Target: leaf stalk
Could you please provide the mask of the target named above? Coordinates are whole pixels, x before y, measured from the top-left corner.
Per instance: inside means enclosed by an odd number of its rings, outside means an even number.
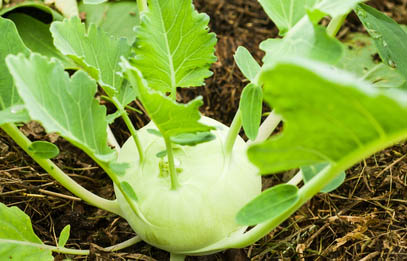
[[[120,114],[129,130],[134,141],[136,145],[139,155],[139,159],[140,163],[143,162],[144,158],[144,156],[141,144],[137,134],[137,131],[131,121],[127,113],[124,108],[121,104],[116,97],[114,97],[111,99],[113,103],[119,111]]]
[[[180,185],[179,183],[177,174],[174,161],[174,157],[173,153],[172,144],[170,138],[167,136],[163,136],[164,138],[165,143],[166,147],[168,160],[170,176],[171,180],[171,188],[172,190],[176,190]]]
[[[327,34],[332,37],[335,37],[339,31],[345,21],[347,14],[339,16],[332,18],[332,19],[328,25],[327,30]]]
[[[20,147],[50,175],[62,185],[72,193],[77,196],[91,205],[110,212],[116,214],[120,215],[121,211],[116,200],[108,200],[100,197],[94,194],[81,186],[72,179],[66,174],[55,164],[50,160],[41,158],[35,155],[29,148],[32,143],[14,124],[9,123],[1,125],[0,124],[0,128],[4,130]]]
[[[147,10],[148,9],[147,0],[137,0],[137,2],[139,13],[141,13]]]
[[[234,144],[242,126],[242,119],[240,109],[238,109],[235,115],[227,135],[225,142],[225,151],[227,156],[230,155],[233,149]]]

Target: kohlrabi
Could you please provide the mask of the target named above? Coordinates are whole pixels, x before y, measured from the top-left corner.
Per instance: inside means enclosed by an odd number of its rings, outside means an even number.
[[[12,21],[0,17],[0,31],[6,41],[0,41],[0,127],[45,170],[71,192],[90,204],[125,218],[139,236],[105,250],[118,250],[142,240],[152,245],[170,252],[173,260],[182,260],[187,255],[204,255],[228,249],[245,247],[257,241],[286,219],[317,193],[332,191],[344,181],[346,169],[373,153],[407,138],[407,94],[405,90],[407,65],[407,33],[389,18],[358,0],[346,1],[323,0],[286,2],[269,0],[259,1],[279,29],[282,38],[265,40],[260,46],[266,53],[261,67],[252,57],[247,49],[239,47],[235,55],[236,63],[249,82],[243,91],[238,110],[230,127],[200,114],[198,109],[203,104],[201,96],[184,105],[176,101],[177,89],[204,85],[204,79],[211,76],[210,67],[215,60],[214,51],[216,36],[208,30],[209,17],[194,10],[191,0],[140,0],[132,4],[139,8],[135,19],[136,27],[116,33],[128,39],[113,36],[94,24],[85,26],[78,17],[53,22],[50,29],[55,49],[54,54],[30,47],[30,40],[23,41]],[[54,144],[41,141],[31,142],[16,126],[31,120],[40,122],[47,132],[56,133],[82,150],[100,166],[113,181],[116,200],[106,200],[88,191],[66,175],[51,159],[60,151]],[[63,248],[69,236],[69,227],[62,232],[57,247],[45,245],[33,233],[28,217],[18,209],[0,204],[0,259],[52,260],[52,251],[69,254],[88,255],[89,251]],[[356,58],[335,36],[347,16],[354,9],[372,37],[384,62],[380,77],[384,79],[397,75],[397,81],[392,81],[384,91],[369,81],[372,71],[365,72],[355,65]],[[261,193],[261,174],[269,174],[297,168],[301,170],[288,183],[275,185]],[[126,111],[130,103],[137,99],[152,121],[139,130],[134,127]],[[118,146],[108,127],[120,116],[132,135],[122,147]],[[118,110],[108,116],[105,107],[99,103],[100,98],[111,102]],[[263,100],[274,109],[269,116],[261,123]],[[281,120],[284,125],[282,133],[269,138]],[[321,18],[328,16],[332,20],[326,29],[320,25]],[[249,141],[245,142],[238,134],[242,126]],[[70,76],[65,69],[77,71]],[[103,1],[87,1],[96,4]],[[369,68],[377,65],[369,63]]]

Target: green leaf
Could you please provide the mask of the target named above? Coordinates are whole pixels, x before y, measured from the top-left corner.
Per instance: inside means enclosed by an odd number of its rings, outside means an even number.
[[[254,84],[248,84],[243,90],[240,101],[239,107],[241,111],[242,122],[245,133],[250,140],[254,140],[257,136],[261,120],[262,112],[263,92],[261,87]]]
[[[308,12],[308,13],[311,19],[314,23],[318,23],[322,18],[328,15],[332,17],[333,18],[342,16],[347,14],[351,12],[353,8],[354,8],[360,3],[367,0],[323,0],[319,2],[313,7]]]
[[[209,132],[198,132],[196,133],[182,133],[175,136],[171,137],[171,141],[176,144],[182,145],[193,146],[214,140],[216,136]]]
[[[358,16],[374,41],[378,49],[381,59],[391,67],[396,68],[407,80],[407,33],[393,20],[384,14],[369,6],[364,4],[359,4],[357,8],[355,9]]]
[[[403,138],[407,138],[407,92],[395,89],[390,92],[382,92],[342,71],[333,69],[328,66],[307,61],[287,61],[278,64],[262,73],[261,80],[264,84],[264,98],[283,118],[285,131],[261,144],[249,147],[248,154],[249,159],[260,168],[261,173],[266,174],[319,163],[326,162],[334,165],[344,161],[344,170],[348,165]]]
[[[375,46],[372,38],[365,34],[357,33],[353,34],[349,34],[347,38],[344,42],[345,46],[346,46],[343,58],[337,66],[340,68],[350,71],[361,77],[378,87],[383,88],[391,88],[395,87],[400,88],[407,82],[396,70],[381,62],[376,61],[375,57],[378,52],[377,48]]]
[[[43,159],[50,159],[56,157],[59,153],[59,149],[55,144],[45,141],[34,141],[27,149],[34,153],[34,155]]]
[[[167,156],[167,150],[165,150],[158,152],[156,155],[156,157],[161,158],[165,158],[163,157]]]
[[[238,213],[236,217],[237,224],[245,225],[249,226],[254,225],[273,219],[286,212],[298,202],[299,198],[298,193],[298,189],[296,186],[288,184],[280,184],[268,189],[264,191],[258,196],[243,207]]]
[[[125,194],[131,198],[133,200],[137,201],[138,199],[136,194],[134,190],[130,184],[126,181],[122,181],[121,183],[120,181],[120,185]]]
[[[120,111],[116,111],[116,112],[107,115],[106,118],[108,124],[112,124],[117,118],[121,117],[121,115]]]
[[[107,144],[107,135],[106,108],[100,105],[94,97],[97,89],[95,81],[91,80],[85,72],[79,71],[70,78],[60,63],[54,59],[50,61],[46,58],[37,54],[32,54],[28,59],[22,55],[14,56],[8,56],[6,61],[9,69],[15,81],[18,91],[26,106],[32,119],[40,122],[48,132],[56,132],[79,148],[92,155],[108,156],[114,154]]]
[[[65,68],[75,68],[75,64],[67,57],[63,55],[55,48],[51,34],[49,30],[49,25],[46,24],[30,16],[23,13],[13,13],[7,16],[14,22],[17,28],[19,34],[25,45],[33,52],[39,53],[50,58],[54,57],[58,59],[63,63]]]
[[[205,78],[211,76],[212,72],[209,69],[211,64],[217,60],[214,54],[214,46],[216,43],[216,36],[212,33],[208,33],[208,27],[209,17],[205,14],[200,14],[195,11],[191,0],[149,0],[149,10],[143,14],[141,24],[136,33],[136,56],[132,63],[142,72],[143,76],[147,81],[150,88],[164,92],[170,92],[174,94],[177,87],[183,87],[202,86]]]
[[[58,247],[64,247],[70,236],[70,227],[71,229],[70,225],[66,225],[61,232],[58,240]]]
[[[116,175],[120,176],[124,176],[126,172],[126,171],[129,167],[129,164],[127,163],[120,163],[115,161],[111,161],[110,163],[109,161],[109,167]]]
[[[73,17],[62,22],[54,22],[51,26],[51,32],[54,38],[54,44],[62,53],[70,57],[96,80],[110,97],[116,96],[123,106],[135,99],[135,94],[130,87],[126,85],[123,78],[118,73],[120,70],[119,62],[121,57],[129,57],[131,52],[131,47],[124,38],[118,39],[110,36],[98,28],[92,24],[87,31],[85,25],[81,23],[78,17]]]
[[[301,170],[303,175],[303,179],[305,183],[309,182],[314,176],[318,175],[322,170],[328,166],[328,164],[326,163],[321,163],[309,166],[301,167]],[[346,176],[345,172],[342,172],[337,175],[335,179],[333,180],[326,186],[321,190],[321,192],[326,193],[328,193],[338,188],[344,181],[346,177]]]
[[[15,54],[22,53],[26,55],[30,53],[19,36],[15,25],[9,20],[0,17],[0,31],[3,38],[8,40],[0,41],[0,124],[18,122],[24,122],[29,121],[29,116],[27,112],[24,108],[23,103],[14,85],[12,77],[9,73],[4,59],[10,54]]]
[[[12,106],[7,108],[3,110],[0,110],[0,125],[7,123],[24,122],[28,122],[30,119],[29,115],[24,106],[25,105],[14,105]]]
[[[86,13],[86,18],[85,22],[88,28],[92,24],[94,24],[109,35],[115,36],[116,38],[124,37],[128,39],[129,44],[133,44],[136,38],[134,27],[140,24],[140,20],[138,10],[137,1],[121,1],[107,2],[98,5],[79,3],[79,11]]]
[[[161,137],[162,137],[162,136],[161,132],[155,129],[147,129],[147,132],[156,136]]]
[[[33,261],[42,260],[40,261],[54,260],[51,250],[44,249],[42,241],[37,237],[33,230],[30,219],[23,211],[16,207],[8,207],[0,202],[0,260],[22,260]]]
[[[0,9],[0,16],[2,16],[10,12],[17,12],[19,8],[20,9],[26,9],[28,8],[33,10],[43,18],[46,20],[49,18],[50,21],[55,20],[61,20],[64,18],[60,13],[46,5],[45,4],[38,1],[22,1],[14,2],[13,0],[13,4],[6,8]],[[49,15],[49,17],[46,16]]]
[[[243,74],[246,78],[252,82],[255,82],[256,77],[258,73],[259,73],[261,68],[254,58],[252,56],[248,50],[245,47],[239,46],[234,56],[236,63]]]
[[[269,39],[261,43],[260,48],[266,52],[266,54],[263,60],[264,64],[271,64],[276,62],[280,59],[285,59],[288,57],[292,57],[296,58],[299,57],[306,58],[331,64],[335,64],[341,59],[343,52],[343,46],[338,40],[327,35],[325,28],[317,25],[312,24],[308,17],[304,17],[293,29],[291,29],[283,39]]]
[[[149,116],[164,137],[171,137],[184,133],[205,132],[215,128],[203,124],[199,122],[201,116],[198,108],[203,104],[202,97],[198,97],[186,104],[181,104],[174,101],[170,98],[159,92],[148,89],[147,84],[142,77],[140,71],[136,68],[130,65],[127,61],[123,61],[122,66],[125,74],[132,85],[135,89],[137,94]]]
[[[259,0],[259,2],[262,6],[265,11],[270,18],[276,25],[280,31],[280,35],[283,35],[291,29],[299,21],[306,15],[306,9],[312,7],[318,0],[264,0]]]

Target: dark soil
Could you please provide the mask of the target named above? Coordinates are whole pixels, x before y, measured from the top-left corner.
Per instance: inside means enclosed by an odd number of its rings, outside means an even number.
[[[189,257],[188,260],[371,260],[407,260],[407,143],[394,146],[367,159],[348,170],[346,182],[333,193],[318,195],[280,226],[254,245],[241,250],[232,250],[206,257]],[[10,206],[18,206],[32,218],[34,230],[45,243],[55,245],[60,232],[65,225],[71,224],[71,236],[67,246],[72,248],[91,249],[92,254],[87,260],[168,260],[168,254],[144,243],[140,243],[117,253],[105,253],[99,249],[121,242],[135,235],[125,220],[85,204],[53,180],[4,134],[0,131],[0,201]],[[277,31],[255,0],[196,0],[197,8],[211,17],[210,27],[218,36],[217,54],[218,60],[212,67],[214,74],[207,82],[205,87],[180,91],[178,100],[187,101],[198,95],[203,95],[205,104],[202,108],[202,113],[229,125],[237,108],[240,93],[246,82],[234,63],[233,54],[238,46],[242,45],[249,49],[259,62],[263,54],[258,48],[258,44],[265,39],[276,36]],[[59,166],[84,187],[106,198],[114,198],[111,181],[86,155],[68,143],[54,135],[46,135],[38,124],[30,123],[21,128],[31,140],[45,139],[56,143],[62,151],[55,161]],[[369,2],[401,23],[407,23],[407,0],[378,0]],[[363,31],[355,15],[351,17],[339,35],[343,36],[352,31]],[[130,135],[122,123],[118,122],[112,129],[121,143]],[[280,183],[288,174],[264,178],[265,185]],[[146,117],[131,113],[132,119],[139,128],[146,123]],[[70,256],[74,259],[85,259],[79,256]],[[61,260],[66,256],[58,255],[56,259]]]

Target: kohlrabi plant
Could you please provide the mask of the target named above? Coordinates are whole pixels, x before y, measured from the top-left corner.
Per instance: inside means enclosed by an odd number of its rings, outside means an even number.
[[[171,253],[171,260],[183,260],[186,255],[204,255],[232,248],[241,248],[254,243],[284,221],[318,192],[331,192],[344,181],[346,169],[377,151],[407,139],[407,33],[402,27],[383,14],[359,0],[310,0],[288,1],[258,0],[279,30],[282,38],[265,40],[259,47],[265,51],[262,67],[255,61],[247,49],[239,47],[235,55],[236,63],[249,82],[242,92],[239,108],[230,127],[200,114],[199,109],[203,102],[200,96],[184,105],[176,101],[177,88],[201,86],[206,78],[211,76],[210,65],[217,60],[213,53],[217,38],[208,29],[209,17],[195,10],[191,0],[138,0],[135,4],[139,11],[120,33],[120,37],[104,30],[102,24],[83,24],[74,11],[69,19],[57,19],[42,34],[53,41],[44,51],[24,36],[23,15],[11,14],[9,19],[0,18],[0,127],[7,134],[48,173],[75,195],[92,205],[123,217],[137,233],[137,237],[106,250],[118,250],[141,240]],[[60,150],[53,144],[43,141],[30,141],[18,128],[18,124],[36,120],[50,133],[56,133],[86,153],[113,181],[116,199],[108,200],[91,193],[66,175],[52,160]],[[44,245],[34,233],[28,216],[16,207],[8,207],[0,203],[0,260],[53,260],[52,251],[86,256],[90,251],[63,248],[69,237],[69,227],[62,232],[57,246]],[[355,11],[371,37],[356,35],[365,41],[374,42],[383,62],[374,61],[370,55],[357,55],[351,39],[341,42],[334,37],[351,11]],[[261,175],[276,173],[299,168],[299,173],[288,182],[261,191]],[[137,98],[151,120],[144,128],[135,129],[125,109]],[[117,117],[124,119],[131,136],[121,148],[108,128]],[[265,120],[261,122],[263,100],[274,109]],[[108,115],[100,99],[108,100],[118,111]],[[283,124],[282,132],[269,138],[281,120]],[[245,141],[238,135],[242,127],[249,140]],[[330,19],[327,29],[321,25],[321,19]]]

